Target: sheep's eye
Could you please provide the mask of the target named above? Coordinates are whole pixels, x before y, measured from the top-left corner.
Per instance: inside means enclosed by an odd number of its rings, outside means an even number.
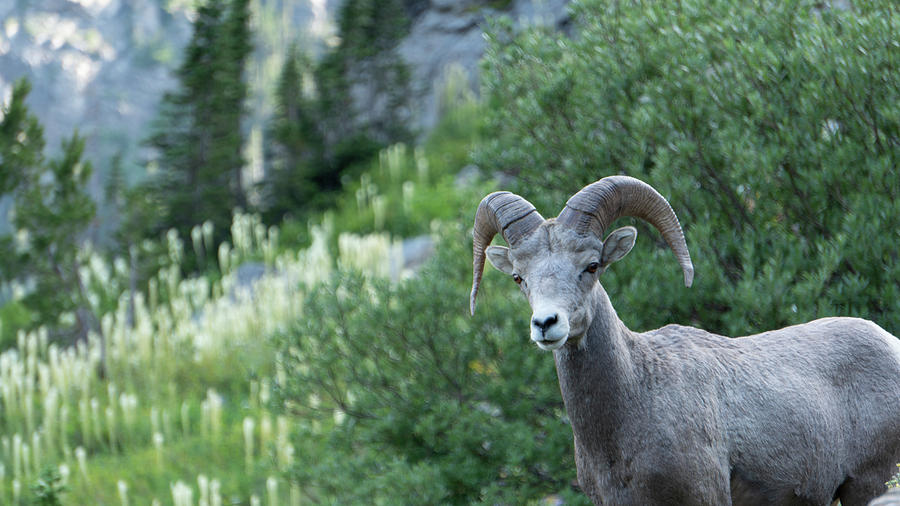
[[[599,263],[597,262],[591,262],[587,267],[585,270],[590,273],[596,273],[599,268]]]
[[[512,276],[514,281],[518,284],[520,284],[523,282],[523,278],[517,274],[513,274]]]

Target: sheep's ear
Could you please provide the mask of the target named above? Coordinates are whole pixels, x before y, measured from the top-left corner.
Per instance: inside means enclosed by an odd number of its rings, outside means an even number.
[[[486,254],[488,259],[493,266],[500,271],[510,275],[513,273],[513,266],[511,261],[509,258],[509,248],[501,246],[489,246],[486,250]]]
[[[626,226],[615,230],[609,234],[603,244],[601,255],[600,267],[604,270],[612,263],[621,259],[631,250],[634,245],[637,233],[636,229],[630,226]]]

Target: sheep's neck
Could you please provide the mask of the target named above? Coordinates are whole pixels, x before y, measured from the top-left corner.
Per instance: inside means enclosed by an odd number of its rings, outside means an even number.
[[[577,441],[594,455],[604,455],[610,464],[615,461],[619,452],[616,446],[616,432],[626,421],[623,417],[628,411],[624,405],[637,401],[633,386],[637,383],[633,357],[635,341],[632,334],[618,318],[604,290],[599,285],[593,294],[595,311],[591,326],[577,346],[565,346],[554,353],[562,397]]]

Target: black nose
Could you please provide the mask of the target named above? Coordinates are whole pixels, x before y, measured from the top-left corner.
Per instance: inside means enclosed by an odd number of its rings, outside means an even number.
[[[557,323],[558,319],[558,314],[554,314],[541,321],[535,317],[532,321],[533,325],[534,325],[540,329],[542,333],[545,333],[548,328]]]

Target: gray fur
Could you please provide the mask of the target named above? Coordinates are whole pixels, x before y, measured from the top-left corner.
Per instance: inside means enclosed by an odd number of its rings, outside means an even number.
[[[844,506],[863,505],[884,491],[884,484],[900,459],[900,341],[870,321],[852,318],[829,318],[737,339],[724,337],[695,328],[673,325],[643,333],[631,332],[619,319],[596,274],[584,270],[593,262],[601,262],[605,246],[598,238],[577,234],[549,219],[512,249],[489,247],[488,260],[502,271],[522,277],[521,287],[533,309],[531,338],[543,349],[553,350],[561,391],[574,434],[579,484],[594,503],[620,505],[729,505],[826,505],[839,498]],[[613,232],[629,250],[627,234]],[[623,256],[620,245],[609,257],[613,261]],[[558,323],[535,328],[552,320]]]

